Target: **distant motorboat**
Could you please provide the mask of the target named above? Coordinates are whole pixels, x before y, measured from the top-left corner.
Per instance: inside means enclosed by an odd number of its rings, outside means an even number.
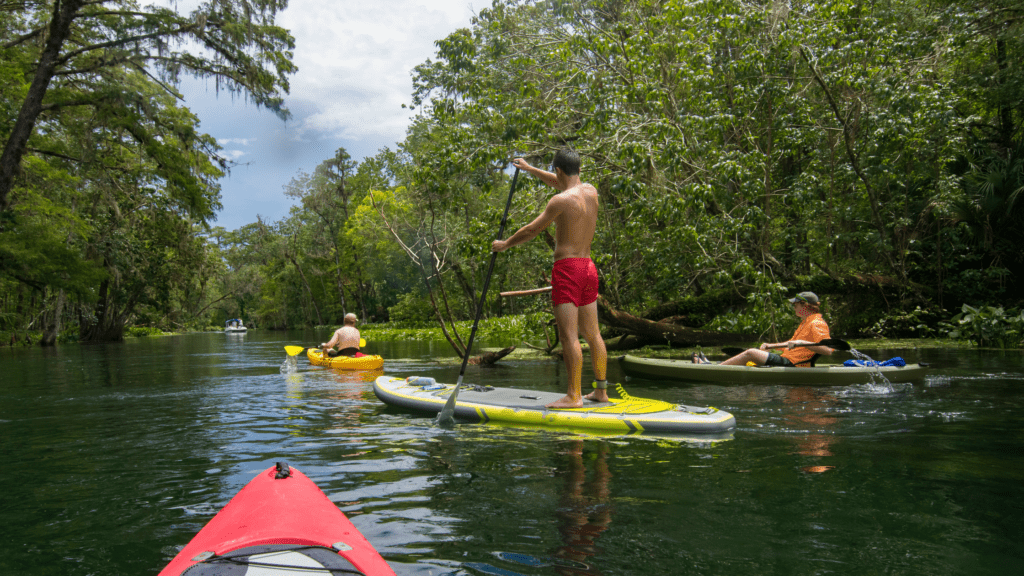
[[[243,333],[247,331],[247,328],[243,324],[242,319],[230,319],[225,324],[225,333]]]

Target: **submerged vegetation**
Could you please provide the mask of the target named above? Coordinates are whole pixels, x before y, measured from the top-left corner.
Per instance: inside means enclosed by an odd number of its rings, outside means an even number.
[[[4,176],[0,192],[0,328],[20,342],[32,330],[49,344],[61,333],[85,340],[120,339],[130,326],[161,331],[199,329],[237,316],[261,329],[340,324],[344,312],[355,312],[381,338],[440,337],[461,354],[475,313],[509,182],[508,162],[516,154],[544,167],[558,147],[572,145],[584,156],[584,179],[599,188],[602,213],[593,249],[606,305],[642,317],[725,331],[771,335],[790,331],[793,317],[785,298],[802,289],[818,292],[838,337],[955,338],[986,346],[1021,347],[1024,279],[1024,14],[1009,0],[894,2],[743,3],[732,1],[496,0],[465,28],[437,41],[437,53],[415,69],[411,108],[417,113],[402,143],[356,162],[343,148],[310,173],[297,174],[283,193],[296,201],[289,217],[229,231],[209,225],[220,199],[216,181],[227,166],[211,137],[197,132],[195,117],[167,96],[179,73],[211,74],[276,110],[291,71],[289,34],[272,23],[274,4],[248,0],[203,4],[187,18],[153,8],[152,21],[173,40],[190,38],[212,49],[218,34],[242,34],[237,52],[215,53],[210,67],[185,57],[162,70],[161,83],[144,73],[154,50],[126,44],[115,57],[102,57],[105,39],[122,38],[138,22],[110,17],[95,27],[94,11],[129,4],[112,0],[76,7],[69,39],[26,141],[19,113],[32,103],[53,2],[40,1],[33,10],[0,14]],[[483,314],[487,341],[543,341],[548,297],[500,298],[497,292],[545,286],[550,273],[551,245],[540,239],[500,256]],[[534,180],[520,178],[509,221],[510,231],[532,220],[552,193]],[[264,20],[233,26],[216,6],[261,7]],[[701,295],[732,294],[731,304],[692,309]]]

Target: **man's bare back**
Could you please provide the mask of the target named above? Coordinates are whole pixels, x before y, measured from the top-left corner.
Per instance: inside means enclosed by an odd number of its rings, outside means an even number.
[[[595,234],[598,211],[598,198],[597,191],[591,184],[581,183],[554,196],[548,203],[558,202],[561,206],[555,219],[556,233],[555,237],[556,243],[553,257],[556,261],[565,258],[590,258],[591,244]]]
[[[334,336],[327,346],[335,346],[342,350],[350,347],[359,348],[360,333],[357,328],[350,326],[344,326],[335,331]]]
[[[328,342],[322,343],[321,347],[326,355],[328,350],[336,348],[340,350],[352,349],[359,350],[361,337],[359,331],[355,326],[357,318],[354,314],[350,313],[345,316],[344,322],[346,324],[334,332],[332,339]]]
[[[595,235],[598,212],[598,194],[596,188],[589,184],[580,182],[577,176],[568,177],[560,182],[554,174],[530,167],[531,171],[547,184],[561,191],[549,200],[544,211],[531,222],[503,241],[497,240],[493,242],[493,250],[500,252],[530,240],[554,222],[556,229],[555,237],[556,243],[553,257],[555,261],[567,258],[589,258],[592,241]],[[530,166],[523,161],[522,166]]]

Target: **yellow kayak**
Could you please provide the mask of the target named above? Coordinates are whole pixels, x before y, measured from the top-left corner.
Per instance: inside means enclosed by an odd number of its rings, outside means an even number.
[[[376,355],[368,355],[354,358],[345,356],[330,357],[324,358],[321,349],[309,348],[307,351],[307,356],[311,364],[319,366],[351,370],[371,370],[383,368],[383,360],[382,356]]]

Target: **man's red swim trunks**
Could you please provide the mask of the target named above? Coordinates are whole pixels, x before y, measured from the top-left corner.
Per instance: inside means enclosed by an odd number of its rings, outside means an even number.
[[[572,303],[577,307],[582,307],[594,302],[598,296],[598,275],[596,267],[590,258],[566,258],[555,261],[552,272],[552,302],[554,306],[567,303]]]

